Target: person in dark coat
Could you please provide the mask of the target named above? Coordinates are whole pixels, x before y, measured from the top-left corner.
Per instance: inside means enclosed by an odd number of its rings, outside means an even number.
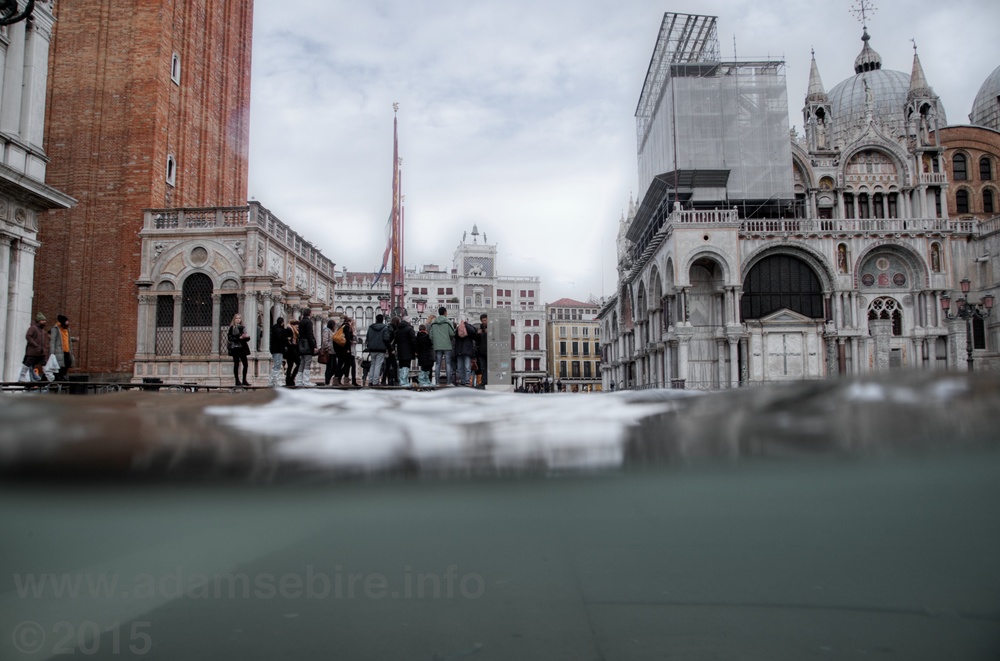
[[[336,370],[334,374],[334,382],[344,385],[358,385],[356,381],[356,371],[352,350],[355,339],[353,328],[353,321],[349,318],[344,318],[337,331],[342,330],[345,341],[342,346],[333,341],[334,357],[336,361]]]
[[[365,349],[371,356],[371,365],[368,376],[368,382],[370,386],[375,386],[380,384],[386,356],[393,342],[393,333],[391,327],[384,323],[384,315],[377,314],[374,323],[369,326],[365,341]]]
[[[476,374],[480,376],[478,385],[484,388],[488,383],[488,315],[484,313],[480,315],[480,323],[478,329],[476,358],[477,368]]]
[[[415,336],[415,346],[419,370],[418,385],[423,386],[431,386],[431,371],[435,363],[435,353],[433,343],[428,333],[425,325],[421,324],[418,331]]]
[[[470,386],[471,364],[472,357],[476,356],[478,332],[475,326],[463,319],[459,323],[456,333],[455,342],[455,353],[457,357],[457,364],[458,386]]]
[[[248,364],[248,356],[250,352],[249,343],[250,337],[242,321],[241,315],[237,313],[233,317],[227,333],[228,347],[228,353],[233,359],[233,372],[236,386],[250,386],[247,380]],[[242,363],[242,381],[240,377],[239,368]]]
[[[288,387],[293,387],[298,373],[301,361],[298,349],[299,330],[299,321],[294,319],[289,322],[289,326],[286,330],[286,338],[288,342],[288,347],[285,355],[286,359],[286,380],[285,385]]]
[[[268,383],[268,387],[275,387],[279,385],[282,373],[282,363],[288,347],[288,336],[283,317],[278,317],[276,321],[270,330],[269,343],[269,350],[272,356],[272,368]]]
[[[313,326],[312,311],[308,308],[303,308],[300,319],[299,328],[299,350],[301,358],[301,364],[296,385],[303,387],[316,387],[310,380],[311,361],[316,352],[317,344],[315,333]]]
[[[416,333],[407,319],[394,317],[393,322],[395,329],[395,342],[396,358],[398,362],[398,372],[400,385],[410,387],[411,383],[409,374],[413,360],[416,355]]]

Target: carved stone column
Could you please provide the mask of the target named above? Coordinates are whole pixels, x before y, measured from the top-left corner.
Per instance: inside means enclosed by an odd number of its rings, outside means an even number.
[[[150,348],[155,346],[155,339],[151,342],[154,331],[150,329],[155,325],[155,305],[156,297],[149,294],[149,286],[142,286],[138,298],[138,310],[136,336],[136,354],[144,357],[151,352]]]
[[[873,370],[877,372],[885,371],[889,369],[890,361],[890,342],[892,335],[892,320],[869,320],[869,327],[874,344],[874,352],[872,364]]]
[[[183,319],[182,315],[183,297],[182,293],[173,295],[174,309],[173,320],[174,318],[172,356],[181,356],[181,350]]]

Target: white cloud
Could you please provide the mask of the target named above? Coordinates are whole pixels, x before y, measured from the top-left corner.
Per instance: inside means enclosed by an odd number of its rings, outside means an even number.
[[[390,200],[393,101],[400,102],[399,125],[407,219],[407,264],[448,263],[461,234],[475,224],[500,246],[501,271],[514,275],[541,275],[545,300],[614,291],[614,235],[631,193],[638,201],[633,114],[664,10],[717,15],[722,57],[741,57],[785,57],[791,122],[799,125],[812,47],[827,89],[853,74],[853,61],[861,47],[861,30],[846,4],[775,0],[765,4],[722,0],[681,1],[659,8],[643,0],[484,0],[476,3],[457,0],[301,0],[291,12],[288,3],[258,0],[255,9],[250,194],[323,250],[330,259],[353,270],[372,268],[380,261]],[[993,33],[1000,22],[1000,6],[992,0],[964,2],[961,12],[928,0],[885,0],[869,23],[872,42],[887,67],[909,73],[912,61],[911,37],[916,39],[927,78],[943,100],[951,123],[964,123],[980,83],[1000,62],[1000,46]]]

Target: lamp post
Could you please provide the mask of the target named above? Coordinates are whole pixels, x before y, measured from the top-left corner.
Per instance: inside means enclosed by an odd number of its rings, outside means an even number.
[[[416,307],[417,316],[412,320],[413,325],[417,325],[419,321],[423,319],[423,315],[426,309],[427,299],[422,298],[413,299],[413,302]]]
[[[389,309],[390,302],[390,298],[387,294],[382,294],[378,296],[379,306],[384,315]]]
[[[966,325],[967,357],[968,371],[973,371],[973,353],[972,320],[976,319],[985,320],[990,314],[994,301],[994,297],[991,293],[984,296],[979,304],[971,304],[967,299],[972,284],[968,278],[964,278],[959,282],[963,296],[957,300],[957,315],[950,312],[951,298],[947,294],[941,297],[942,312],[948,320],[960,318],[964,320]]]
[[[0,26],[6,26],[30,18],[34,8],[35,0],[27,0],[24,9],[19,12],[17,0],[0,0]]]
[[[401,282],[396,282],[393,287],[393,316],[397,317],[401,317],[405,315],[405,311],[403,301],[403,286]]]

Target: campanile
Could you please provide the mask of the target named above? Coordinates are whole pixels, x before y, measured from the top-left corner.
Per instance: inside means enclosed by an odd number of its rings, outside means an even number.
[[[49,184],[79,200],[75,208],[41,214],[35,284],[36,308],[51,316],[66,314],[80,342],[76,349],[77,369],[91,374],[93,379],[123,379],[131,376],[136,346],[136,279],[139,273],[143,208],[242,206],[247,200],[251,52],[253,0],[58,0],[54,11],[56,19],[49,63],[45,142]]]

